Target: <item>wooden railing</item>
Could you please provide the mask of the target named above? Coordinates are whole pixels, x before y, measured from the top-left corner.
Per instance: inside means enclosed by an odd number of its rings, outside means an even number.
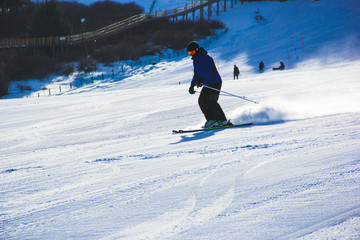
[[[167,10],[153,13],[143,14],[136,15],[131,17],[96,30],[72,35],[65,36],[47,37],[36,38],[18,39],[4,39],[0,40],[0,48],[13,48],[18,47],[41,46],[49,46],[69,44],[75,44],[96,39],[99,39],[113,35],[138,25],[141,23],[157,18],[168,18],[180,16],[183,16],[189,13],[203,8],[209,6],[214,3],[218,3],[224,1],[226,7],[226,0],[200,0],[198,1],[194,1],[181,7],[170,10]]]
[[[210,5],[214,3],[220,2],[222,0],[200,0],[198,1],[194,1],[181,7],[169,10],[160,11],[160,12],[151,13],[147,14],[151,17],[171,17],[182,16],[195,11],[201,9]]]

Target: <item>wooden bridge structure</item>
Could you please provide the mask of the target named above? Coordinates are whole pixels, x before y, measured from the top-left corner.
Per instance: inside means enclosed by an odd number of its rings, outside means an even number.
[[[90,41],[109,37],[135,27],[142,23],[156,19],[165,18],[173,19],[173,21],[186,20],[210,19],[214,13],[218,16],[220,11],[226,11],[227,7],[231,7],[243,0],[197,0],[178,8],[151,13],[139,14],[96,30],[67,36],[43,37],[37,38],[15,39],[4,39],[0,40],[0,48],[15,48],[38,47],[60,46],[78,44]]]

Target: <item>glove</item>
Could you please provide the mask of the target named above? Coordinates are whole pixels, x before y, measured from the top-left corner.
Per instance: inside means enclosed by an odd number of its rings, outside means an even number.
[[[199,77],[197,80],[196,85],[198,88],[203,86],[204,79]]]
[[[189,89],[189,93],[191,94],[195,94],[194,86],[195,87],[194,85],[191,85]]]

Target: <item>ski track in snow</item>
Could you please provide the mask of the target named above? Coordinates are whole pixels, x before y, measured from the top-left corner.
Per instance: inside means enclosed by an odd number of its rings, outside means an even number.
[[[196,201],[195,197],[187,201],[184,208],[177,211],[173,211],[164,214],[148,222],[142,223],[141,224],[117,234],[103,239],[117,239],[120,237],[126,239],[161,239],[168,238],[179,233],[200,225],[206,224],[210,219],[215,217],[230,205],[234,197],[234,189],[232,188],[223,196],[221,196],[207,206],[200,209],[195,210]]]

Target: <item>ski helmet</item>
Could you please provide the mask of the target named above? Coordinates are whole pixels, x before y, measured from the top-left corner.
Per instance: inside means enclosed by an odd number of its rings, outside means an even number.
[[[191,41],[193,42],[188,43],[186,47],[188,52],[196,50],[194,51],[198,51],[199,47],[199,44],[195,41]]]

